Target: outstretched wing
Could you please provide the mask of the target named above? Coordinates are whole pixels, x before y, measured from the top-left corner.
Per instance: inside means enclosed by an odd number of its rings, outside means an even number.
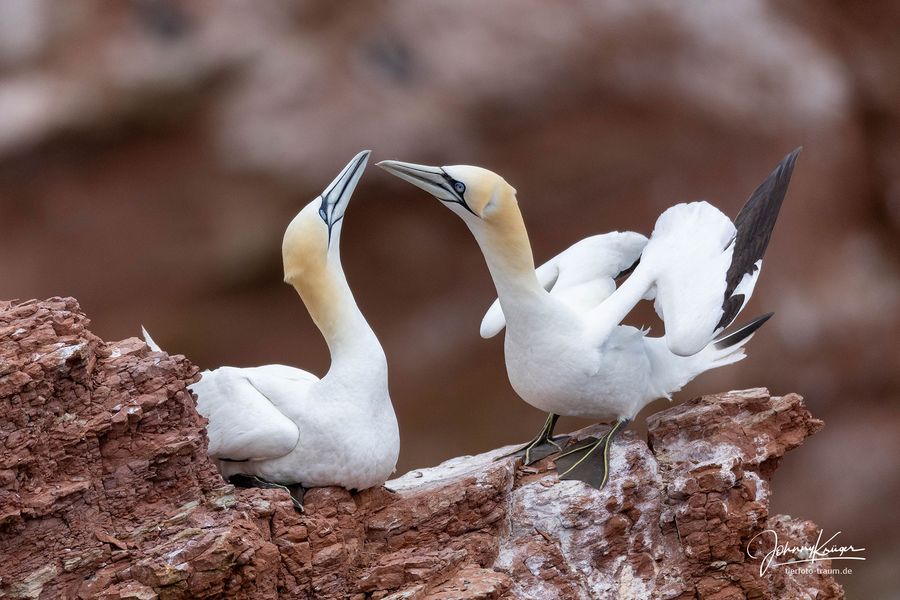
[[[190,387],[198,395],[197,410],[208,419],[209,455],[213,458],[236,461],[278,458],[287,454],[294,448],[299,437],[299,428],[279,409],[292,400],[296,402],[306,394],[309,386],[319,379],[305,371],[281,365],[268,365],[245,369],[225,367],[203,373],[200,381]]]
[[[718,332],[731,324],[750,298],[762,265],[762,261],[791,178],[795,164],[801,148],[797,148],[785,157],[771,174],[753,193],[743,207],[734,222],[737,231],[734,243],[731,262],[726,277],[722,316],[717,325]]]
[[[655,308],[665,324],[665,339],[670,351],[681,356],[689,356],[699,352],[735,319],[751,295],[761,268],[762,260],[787,189],[799,149],[786,156],[776,168],[751,196],[734,223],[717,209],[705,202],[676,205],[661,214],[642,256],[641,270],[646,270],[656,289]]]
[[[734,225],[720,210],[705,202],[693,202],[672,206],[660,215],[643,254],[637,275],[647,275],[646,279],[655,289],[654,308],[664,323],[666,341],[671,352],[681,356],[689,356],[702,350],[711,340],[722,313],[721,303],[726,286],[725,276],[731,262],[731,241],[735,235]]]
[[[550,294],[578,312],[586,312],[596,307],[616,289],[616,278],[630,271],[639,259],[647,240],[643,235],[632,232],[613,232],[607,234],[592,236],[579,241],[539,267],[535,271],[539,282]],[[489,338],[502,331],[506,323],[499,300],[495,300],[483,318],[480,331],[482,337]]]

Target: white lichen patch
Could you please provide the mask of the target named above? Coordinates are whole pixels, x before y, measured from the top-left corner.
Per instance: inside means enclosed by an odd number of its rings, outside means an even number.
[[[625,563],[621,570],[617,598],[651,598],[652,590],[641,577],[636,576],[630,564]]]
[[[386,488],[395,491],[400,491],[426,487],[469,475],[484,475],[486,465],[493,463],[496,459],[513,448],[509,447],[478,455],[457,457],[446,461],[434,467],[423,469],[416,469],[385,483]],[[514,469],[514,459],[503,462],[497,461],[498,466],[505,466],[510,469]],[[480,483],[480,479],[476,483]]]
[[[235,495],[231,494],[227,494],[213,500],[213,504],[221,508],[226,509],[232,507],[237,502]],[[253,506],[256,508],[263,510],[270,510],[270,503],[260,500],[262,501],[254,501]]]
[[[524,561],[525,565],[533,576],[539,577],[544,566],[546,561],[543,556],[537,555],[527,557]]]
[[[425,584],[419,584],[392,594],[383,598],[383,600],[411,600],[420,596],[420,593],[425,589]]]
[[[63,346],[54,352],[64,361],[67,360],[72,356],[78,351],[84,347],[85,342],[80,342],[80,343],[68,346]]]
[[[587,584],[590,591],[590,597],[595,598],[651,598],[650,594],[639,596],[620,595],[615,593],[620,586],[619,573],[624,570],[625,556],[617,556],[612,561],[612,567],[609,571],[593,570],[588,569],[585,573],[587,576]]]
[[[723,480],[732,486],[736,484],[735,468],[741,466],[745,458],[739,447],[726,443],[710,443],[704,440],[694,440],[689,442],[685,441],[678,445],[674,445],[666,455],[667,461],[689,463],[690,473],[698,473],[715,466]],[[671,488],[678,491],[685,491],[685,487],[690,476],[678,476],[670,484]]]
[[[529,481],[511,493],[507,536],[502,539],[495,568],[511,572],[517,564],[526,566],[529,575],[515,579],[515,589],[523,598],[559,598],[560,589],[545,581],[547,569],[559,570],[561,579],[574,583],[585,598],[622,597],[652,597],[653,590],[636,578],[627,563],[628,553],[618,556],[610,555],[599,563],[597,556],[606,556],[614,544],[624,544],[627,549],[649,546],[646,534],[658,520],[657,498],[660,482],[656,463],[646,446],[637,441],[625,439],[614,444],[610,453],[610,478],[603,490],[597,490],[579,481],[558,481],[556,473],[550,472],[538,480]],[[641,513],[636,523],[625,524],[624,539],[609,540],[607,527],[611,519],[627,519],[613,507],[628,505],[634,508],[629,514]],[[547,553],[543,553],[539,559],[527,550],[535,543],[554,545],[564,563],[549,565],[546,561]]]
[[[44,587],[47,583],[58,575],[59,571],[58,567],[54,564],[49,564],[31,573],[22,580],[18,582],[13,582],[0,588],[0,596],[8,594],[11,598],[36,599],[40,597]]]
[[[756,472],[748,470],[744,472],[744,478],[753,481],[755,485],[755,494],[754,501],[767,506],[770,493],[769,484],[759,476]]]
[[[58,361],[58,367],[64,366],[67,360],[84,347],[85,342],[81,342],[73,345],[67,345],[61,342],[59,342],[52,345],[53,349],[44,354],[38,353],[33,353],[31,359],[35,363],[51,356]]]
[[[768,446],[772,439],[768,436],[755,435],[753,438],[753,442],[755,450],[754,456],[748,458],[747,463],[758,465],[767,460],[772,456],[772,452],[769,450]]]

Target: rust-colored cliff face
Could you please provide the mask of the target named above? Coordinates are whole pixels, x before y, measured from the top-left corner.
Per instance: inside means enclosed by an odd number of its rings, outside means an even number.
[[[454,459],[435,468],[413,471],[381,488],[354,495],[337,488],[314,489],[307,494],[305,515],[295,513],[286,494],[276,490],[237,490],[223,482],[205,455],[204,425],[186,388],[198,374],[186,359],[153,352],[137,339],[108,344],[91,334],[75,299],[0,303],[0,514],[0,597],[140,599],[167,598],[406,598],[800,598],[814,590],[820,598],[841,598],[841,589],[828,575],[787,575],[777,567],[760,576],[759,561],[748,557],[745,546],[757,532],[776,529],[780,541],[813,541],[817,527],[808,521],[768,514],[769,479],[781,457],[821,427],[796,394],[772,398],[763,388],[703,397],[660,413],[651,418],[649,444],[629,432],[614,446],[611,483],[600,492],[576,482],[559,482],[549,459],[528,469],[510,459],[494,461],[502,451]]]

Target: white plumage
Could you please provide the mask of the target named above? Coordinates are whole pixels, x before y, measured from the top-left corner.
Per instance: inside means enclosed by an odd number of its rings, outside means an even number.
[[[286,281],[295,287],[326,340],[332,357],[331,369],[321,379],[305,371],[280,364],[248,368],[223,367],[203,372],[201,380],[191,387],[198,397],[197,410],[208,419],[209,453],[225,478],[241,474],[284,485],[300,484],[304,487],[335,485],[351,489],[362,489],[383,483],[394,470],[399,451],[399,429],[388,392],[386,359],[380,344],[356,304],[340,265],[339,242],[344,212],[370,154],[366,150],[355,157],[320,196],[307,205],[288,226],[282,246]]]
[[[555,298],[577,312],[586,312],[596,307],[616,290],[615,277],[627,269],[636,262],[647,242],[646,236],[633,232],[614,232],[606,234],[591,236],[576,243],[536,269],[539,284]],[[480,333],[483,338],[493,337],[506,326],[499,298],[489,308],[482,321]]]
[[[197,408],[210,422],[208,451],[211,457],[229,459],[233,461],[259,461],[284,457],[296,447],[300,434],[299,426],[286,415],[297,398],[308,398],[310,387],[320,380],[306,371],[282,365],[267,365],[253,368],[222,367],[211,371],[204,371],[201,380],[191,387],[198,397]]]
[[[605,261],[607,268],[590,280],[592,284],[606,288],[589,302],[574,303],[566,292],[543,294],[500,293],[501,313],[516,315],[507,330],[505,347],[507,369],[513,389],[527,402],[540,409],[556,414],[610,420],[631,420],[650,400],[667,397],[705,370],[743,359],[742,343],[722,350],[715,348],[713,337],[719,320],[730,251],[725,250],[727,239],[715,250],[715,246],[735,228],[718,210],[705,203],[681,204],[666,211],[660,236],[656,228],[641,252],[640,234],[609,234],[609,246],[591,248],[615,260]],[[641,299],[652,299],[665,320],[665,337],[649,337],[646,332],[620,323]],[[581,257],[582,261],[560,261],[558,282],[569,278],[569,269],[582,271],[593,255],[578,250],[582,240],[559,256]],[[621,288],[615,289],[615,276],[636,262],[640,256],[640,262]],[[516,277],[493,268],[496,278]],[[497,289],[511,289],[513,285],[506,281]],[[671,351],[675,349],[692,348],[681,355]]]
[[[587,237],[536,269],[514,189],[499,176],[482,168],[467,166],[432,167],[394,161],[379,162],[384,169],[430,192],[464,220],[481,248],[499,296],[481,322],[481,336],[490,337],[506,327],[505,354],[508,375],[514,390],[529,404],[552,414],[541,433],[524,451],[548,442],[557,414],[628,422],[651,400],[669,396],[704,371],[743,359],[743,347],[769,314],[721,339],[716,338],[741,310],[752,293],[764,253],[796,159],[797,151],[791,153],[754,193],[734,222],[707,202],[680,203],[661,214],[649,239],[632,231]],[[666,328],[664,337],[648,337],[645,332],[620,323],[641,299],[652,300]],[[617,289],[616,278],[633,270]]]

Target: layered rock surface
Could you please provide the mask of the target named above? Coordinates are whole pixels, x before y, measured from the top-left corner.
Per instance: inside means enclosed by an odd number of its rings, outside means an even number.
[[[784,454],[822,427],[795,393],[775,398],[762,388],[699,398],[654,415],[647,442],[628,432],[617,441],[611,456],[612,478],[603,491],[558,479],[549,459],[528,468],[511,459],[495,460],[505,449],[451,460],[436,467],[411,472],[379,488],[355,494],[334,487],[310,490],[304,515],[295,512],[286,493],[276,490],[238,490],[222,481],[207,458],[203,419],[196,414],[188,386],[199,374],[185,358],[153,352],[136,338],[108,344],[92,334],[75,299],[0,303],[0,541],[0,598],[205,598],[506,599],[519,598],[841,598],[842,590],[829,575],[787,575],[777,567],[760,576],[760,563],[745,552],[754,535],[772,528],[783,542],[813,542],[818,529],[812,522],[768,514],[769,479]],[[768,549],[752,547],[756,556]]]

